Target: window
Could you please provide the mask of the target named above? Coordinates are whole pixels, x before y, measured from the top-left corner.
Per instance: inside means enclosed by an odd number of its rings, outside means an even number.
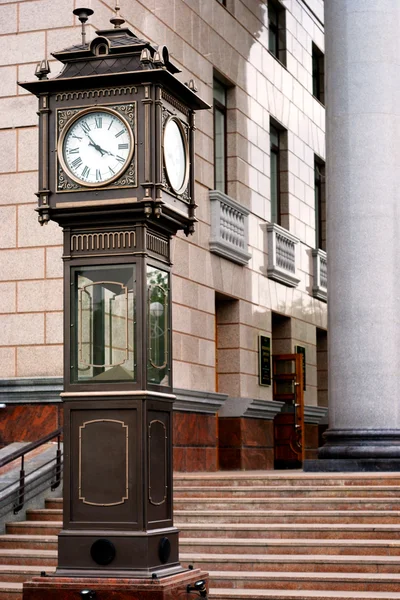
[[[280,224],[280,183],[279,179],[280,167],[280,157],[279,152],[280,148],[279,143],[279,130],[271,124],[270,131],[270,184],[271,186],[270,190],[271,206],[271,222],[274,223]]]
[[[319,100],[323,105],[325,100],[324,89],[324,55],[315,44],[312,44],[312,70],[313,92],[313,96]]]
[[[226,194],[226,170],[227,165],[226,121],[226,106],[227,88],[218,79],[214,79],[213,91],[214,101],[214,188]]]
[[[315,193],[315,220],[316,242],[316,248],[326,251],[326,209],[325,186],[325,164],[319,157],[315,156],[314,159],[314,171]]]
[[[268,5],[268,25],[269,29],[268,48],[271,54],[286,66],[286,35],[285,31],[286,27],[285,20],[285,9],[280,3],[275,0],[269,0]]]

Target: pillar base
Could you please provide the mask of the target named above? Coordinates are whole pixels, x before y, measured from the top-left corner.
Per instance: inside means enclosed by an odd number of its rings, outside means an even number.
[[[377,471],[400,471],[400,430],[394,429],[329,429],[322,435],[326,443],[318,450],[318,460],[310,460],[304,462],[304,471],[356,471],[360,472]]]
[[[303,471],[306,472],[400,472],[400,459],[319,459],[314,460],[305,460],[303,464]]]
[[[194,569],[175,575],[154,579],[129,579],[107,578],[74,578],[50,576],[34,578],[23,585],[23,600],[78,600],[81,590],[91,590],[95,592],[94,600],[104,600],[112,597],[113,600],[177,600],[189,600],[193,599],[193,593],[187,593],[187,586],[201,580],[205,580],[208,589],[208,574],[198,569]]]

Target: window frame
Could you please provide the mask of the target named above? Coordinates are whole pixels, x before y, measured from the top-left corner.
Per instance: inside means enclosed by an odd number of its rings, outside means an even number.
[[[324,221],[326,226],[326,203],[325,176],[326,178],[325,169],[325,162],[318,156],[314,154],[314,195],[315,217],[315,243],[316,249],[326,251],[326,235],[324,242],[322,225]],[[323,210],[323,206],[325,203],[325,210]]]
[[[268,52],[286,68],[286,11],[284,6],[277,0],[268,0]],[[270,43],[270,32],[274,32],[275,47],[271,50]],[[284,35],[284,43],[281,48],[281,39]],[[276,23],[274,23],[272,17],[274,15]]]
[[[275,205],[276,218],[277,219],[273,220],[272,215],[273,214],[272,207],[272,175],[271,177],[272,170],[270,169],[270,191],[271,213],[271,222],[276,224],[281,225],[281,184],[280,180],[281,166],[281,158],[280,154],[281,148],[280,149],[281,143],[280,135],[281,133],[274,123],[270,123],[270,167],[272,166],[272,155],[276,156],[276,207]],[[273,143],[271,133],[271,129],[274,129],[276,133],[278,141],[278,144]]]
[[[228,172],[227,165],[227,98],[228,88],[218,77],[214,76],[213,81],[213,130],[214,162],[214,189],[223,192],[225,195],[227,192],[227,176]],[[216,127],[216,113],[219,112],[223,117],[223,156],[222,160],[223,164],[223,189],[217,186],[217,167],[216,158],[217,154],[216,152],[217,148]],[[225,94],[225,105],[216,98],[214,93],[215,87],[215,81],[224,88]]]
[[[324,54],[313,41],[312,43],[312,91],[313,97],[317,99],[325,107],[325,73]]]

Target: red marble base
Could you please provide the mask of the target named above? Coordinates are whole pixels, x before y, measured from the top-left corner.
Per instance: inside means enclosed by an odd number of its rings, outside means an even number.
[[[219,418],[219,464],[221,470],[249,470],[274,469],[274,453],[273,422],[268,420],[238,417]]]
[[[14,442],[33,442],[49,434],[62,425],[62,406],[59,404],[32,404],[28,405],[9,405],[2,409],[0,424],[0,448]]]
[[[218,470],[217,425],[216,415],[194,413],[174,412],[173,427],[174,459],[174,471],[183,472],[205,471],[209,472]]]
[[[318,459],[319,436],[318,425],[314,424],[306,423],[305,426],[305,459]]]
[[[101,578],[91,579],[87,578],[47,577],[36,577],[23,584],[23,600],[80,600],[82,590],[91,590],[95,592],[94,600],[177,600],[193,600],[193,593],[187,594],[187,584],[193,585],[196,581],[205,580],[208,590],[208,574],[203,572],[199,568],[163,578],[153,579],[135,579]]]

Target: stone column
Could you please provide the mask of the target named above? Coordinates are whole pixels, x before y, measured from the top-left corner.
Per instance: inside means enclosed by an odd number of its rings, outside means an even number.
[[[400,4],[399,0],[327,0],[325,4],[326,46],[328,245],[329,359],[329,428],[325,435],[325,445],[319,450],[319,470],[400,470],[400,151],[400,68]]]

